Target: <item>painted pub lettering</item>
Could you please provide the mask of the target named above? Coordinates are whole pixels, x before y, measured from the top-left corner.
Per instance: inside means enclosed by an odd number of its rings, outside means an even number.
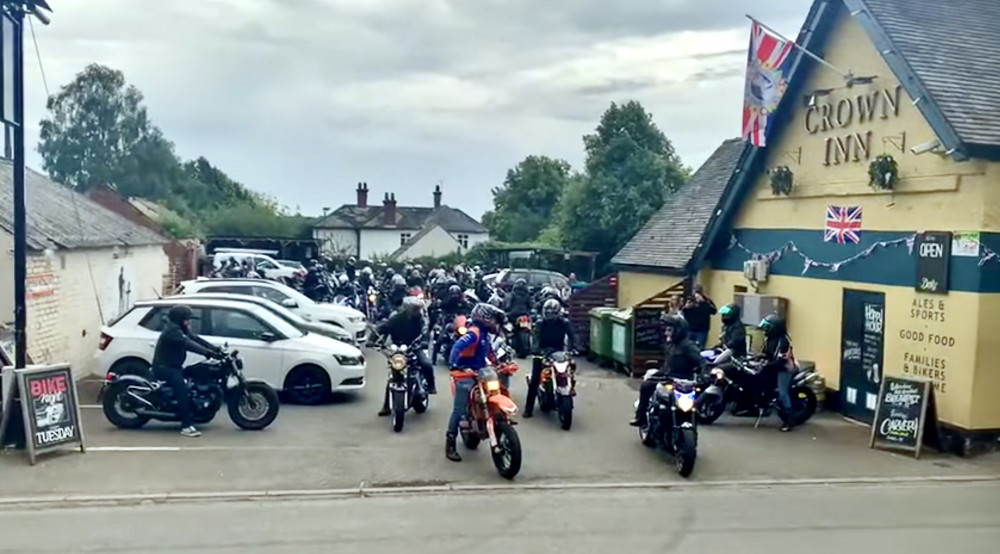
[[[853,98],[845,97],[823,101],[807,108],[804,119],[804,126],[807,133],[814,135],[848,128],[854,124],[866,124],[878,119],[888,119],[899,115],[901,95],[901,85],[890,89],[872,90],[859,94]],[[824,138],[823,164],[827,166],[868,161],[872,153],[873,131],[862,132],[849,132]]]
[[[944,300],[937,300],[926,298],[914,298],[911,305],[910,314],[910,318],[914,320],[943,323],[946,321],[945,304]]]

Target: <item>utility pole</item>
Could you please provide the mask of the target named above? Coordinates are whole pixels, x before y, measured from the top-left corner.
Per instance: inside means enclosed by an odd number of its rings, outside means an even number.
[[[51,20],[41,10],[52,11],[45,0],[0,0],[0,117],[5,127],[12,129],[13,177],[14,297],[15,349],[13,362],[16,370],[27,366],[27,318],[26,297],[27,261],[25,181],[24,106],[23,24],[26,15],[33,15],[46,26]],[[8,435],[15,433],[21,435],[20,409],[12,406],[11,413],[12,419],[7,426]],[[10,384],[0,382],[0,401]],[[14,436],[14,440],[19,446],[23,445],[24,436]],[[5,131],[5,143],[11,135]]]

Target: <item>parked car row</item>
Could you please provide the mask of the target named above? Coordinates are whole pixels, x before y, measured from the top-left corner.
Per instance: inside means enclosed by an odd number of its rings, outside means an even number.
[[[290,288],[279,283],[259,280],[227,279],[200,279],[182,283],[175,296],[157,300],[138,302],[128,311],[102,329],[94,370],[103,373],[148,375],[156,342],[169,310],[176,305],[187,305],[193,310],[192,331],[217,346],[226,345],[239,351],[244,359],[246,377],[261,379],[277,390],[284,391],[293,403],[319,404],[332,392],[357,390],[365,387],[366,359],[357,345],[367,339],[367,321],[362,313],[347,307],[316,303]],[[189,354],[189,364],[201,361],[201,356]]]

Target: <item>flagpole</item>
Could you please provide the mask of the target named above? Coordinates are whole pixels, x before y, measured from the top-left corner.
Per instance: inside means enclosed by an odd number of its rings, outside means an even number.
[[[748,14],[745,14],[747,18],[754,22],[768,32],[785,41],[811,58],[842,76],[846,80],[850,80],[854,77],[850,73],[844,72],[819,56],[793,41],[787,38],[773,29],[756,19]]]

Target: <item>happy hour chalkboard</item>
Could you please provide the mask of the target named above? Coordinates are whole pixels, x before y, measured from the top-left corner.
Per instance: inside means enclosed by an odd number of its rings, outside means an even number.
[[[881,384],[876,411],[871,434],[870,447],[878,446],[911,451],[918,457],[922,445],[931,386],[929,381],[884,376]]]
[[[917,234],[915,240],[916,266],[915,289],[920,292],[942,294],[947,294],[949,283],[950,254],[952,242],[952,232],[924,232]]]
[[[662,310],[650,308],[636,309],[633,314],[634,320],[634,351],[639,352],[658,351],[662,350],[664,346],[663,333],[663,325],[661,319]]]

